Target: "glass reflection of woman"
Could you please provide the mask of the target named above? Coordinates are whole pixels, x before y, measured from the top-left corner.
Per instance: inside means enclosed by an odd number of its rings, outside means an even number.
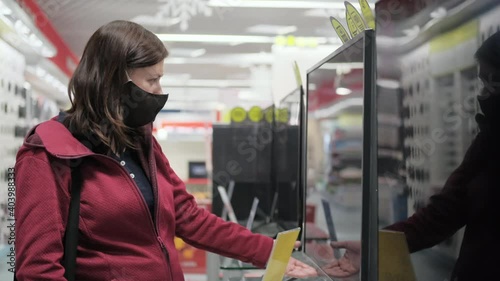
[[[461,164],[449,177],[440,193],[435,195],[430,198],[429,204],[404,221],[398,222],[385,228],[386,229],[405,233],[410,251],[414,252],[437,245],[465,226],[465,232],[461,247],[460,253],[451,276],[451,281],[482,281],[499,280],[498,273],[500,246],[499,238],[500,234],[500,176],[500,104],[500,32],[497,32],[486,40],[477,51],[475,55],[479,65],[479,77],[483,84],[482,90],[478,98],[482,113],[476,116],[480,131],[469,148]],[[356,275],[359,271],[360,259],[360,241],[342,241],[332,243],[333,248],[346,248],[346,253],[342,258],[336,260],[325,269],[331,276],[342,278]]]

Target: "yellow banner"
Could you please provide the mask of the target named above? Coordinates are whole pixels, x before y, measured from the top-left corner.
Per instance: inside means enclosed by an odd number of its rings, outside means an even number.
[[[334,29],[339,37],[343,43],[345,43],[350,40],[350,37],[348,33],[342,24],[335,18],[331,16],[330,19],[330,21]]]
[[[476,38],[479,31],[479,23],[477,20],[473,20],[457,28],[442,35],[438,36],[431,40],[430,45],[430,52],[432,53],[441,52],[452,48],[462,43]]]

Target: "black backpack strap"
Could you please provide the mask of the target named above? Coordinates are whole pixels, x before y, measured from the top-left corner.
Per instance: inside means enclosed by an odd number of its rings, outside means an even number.
[[[65,236],[63,265],[65,269],[65,278],[69,281],[74,281],[76,272],[76,261],[78,241],[79,232],[78,228],[79,224],[80,202],[82,181],[81,172],[77,169],[80,168],[71,166],[71,196],[69,209],[69,213]]]
[[[82,180],[81,174],[78,169],[78,167],[74,167],[71,165],[71,194],[69,212],[64,241],[64,253],[62,265],[65,269],[64,277],[69,281],[74,281],[76,273],[76,261],[78,241],[79,232],[78,230],[79,222],[80,204]],[[17,281],[16,272],[14,272],[14,281]]]

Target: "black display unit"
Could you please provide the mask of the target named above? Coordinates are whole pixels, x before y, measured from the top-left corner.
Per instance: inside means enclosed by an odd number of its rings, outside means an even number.
[[[213,199],[212,212],[220,217],[224,209],[218,190],[218,186],[228,187],[233,180],[234,188],[231,201],[237,220],[244,223],[248,217],[255,196],[259,199],[259,203],[254,225],[253,231],[271,236],[275,236],[278,232],[298,227],[302,224],[302,191],[299,180],[300,134],[300,104],[299,100],[303,92],[302,87],[298,87],[282,99],[278,104],[273,106],[273,120],[256,123],[217,125],[213,126]]]
[[[222,216],[223,205],[217,188],[220,186],[227,188],[232,180],[234,183],[234,191],[231,200],[237,219],[242,221],[247,219],[251,208],[254,196],[259,198],[260,202],[256,220],[263,219],[264,214],[269,214],[274,193],[271,182],[272,124],[257,123],[255,124],[240,124],[218,125],[213,125],[213,139],[212,158],[213,172],[212,177],[213,195],[212,212],[218,216]]]
[[[312,116],[309,110],[313,103],[313,91],[332,91],[341,86],[337,85],[339,76],[346,72],[346,68],[351,69],[363,69],[353,77],[363,84],[356,91],[360,93],[357,101],[362,100],[362,151],[360,152],[362,160],[362,177],[360,187],[361,194],[360,199],[360,219],[359,223],[360,233],[356,239],[361,240],[362,254],[360,267],[360,281],[377,280],[378,244],[378,222],[377,165],[377,127],[375,77],[375,34],[373,30],[365,30],[308,70],[307,75],[306,91],[301,99],[301,108],[306,112],[302,116],[301,145],[300,174],[304,200],[309,200],[309,190],[315,186],[308,186],[311,175],[308,157],[308,153],[315,148],[308,140],[314,137],[307,134],[318,134],[310,128],[309,120]],[[322,251],[329,248],[328,244],[321,246],[306,243],[306,241],[318,241],[317,237],[308,237],[316,234],[308,230],[308,225],[304,222],[302,226],[304,230],[302,239],[303,251],[317,263],[319,267],[325,266],[328,259]],[[347,104],[345,96],[338,99],[330,101],[322,108],[323,113],[338,109],[336,102],[342,101]],[[336,202],[328,201],[331,197],[321,195],[326,202],[332,205]],[[341,234],[344,230],[335,221],[337,231]],[[313,105],[318,105],[318,98]],[[338,239],[344,240],[340,234]],[[305,207],[302,215],[305,217]],[[331,211],[336,212],[336,208]]]
[[[300,185],[300,173],[299,169],[300,157],[300,131],[301,125],[299,116],[301,112],[300,109],[300,98],[303,93],[303,89],[301,85],[295,89],[279,101],[274,122],[273,145],[272,163],[274,176],[272,177],[274,188],[278,197],[276,209],[273,219],[284,230],[292,229],[302,224],[302,189]]]

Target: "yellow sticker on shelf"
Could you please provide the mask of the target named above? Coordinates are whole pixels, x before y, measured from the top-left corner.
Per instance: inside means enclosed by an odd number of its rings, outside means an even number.
[[[362,17],[356,8],[350,3],[346,1],[344,2],[346,9],[346,15],[349,15],[349,17],[357,30],[357,31],[356,35],[364,31],[366,28],[364,21]]]
[[[371,8],[370,7],[368,2],[366,1],[368,0],[358,0],[361,8],[361,11],[368,27],[372,29],[375,29],[376,24],[375,23],[375,18]]]
[[[234,122],[239,123],[244,121],[247,117],[247,112],[241,107],[236,107],[231,110],[231,120]]]
[[[341,39],[342,43],[345,43],[350,40],[350,37],[344,26],[335,18],[331,16],[330,19],[330,21],[333,27],[340,39]]]
[[[263,118],[263,112],[261,108],[257,106],[253,106],[249,111],[248,115],[249,119],[253,122],[260,122]]]

